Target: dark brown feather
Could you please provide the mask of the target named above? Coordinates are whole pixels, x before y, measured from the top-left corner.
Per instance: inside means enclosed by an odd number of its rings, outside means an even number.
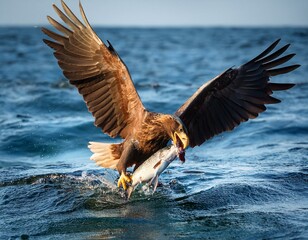
[[[265,69],[269,69],[275,67],[284,63],[288,61],[296,55],[294,54],[291,54],[287,55],[278,59],[275,60],[271,62],[266,62],[268,63],[263,64],[263,66]]]
[[[265,63],[270,61],[278,57],[282,54],[289,48],[290,44],[288,44],[286,45],[273,53],[264,58],[263,58],[259,60],[255,62],[257,63]]]
[[[294,65],[286,67],[285,67],[269,70],[267,71],[269,75],[270,76],[274,76],[290,72],[298,68],[299,67],[301,66],[299,65]]]
[[[294,84],[281,84],[273,83],[269,83],[268,86],[270,89],[274,91],[287,90],[293,87],[294,86],[296,85]]]

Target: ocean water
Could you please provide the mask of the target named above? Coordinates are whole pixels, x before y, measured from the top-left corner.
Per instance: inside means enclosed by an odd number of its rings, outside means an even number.
[[[289,91],[276,93],[276,97],[282,99],[282,103],[268,106],[268,110],[254,120],[244,123],[233,131],[219,135],[199,147],[187,150],[185,163],[173,162],[160,178],[161,185],[154,195],[140,189],[136,190],[129,202],[125,201],[123,191],[116,188],[117,172],[97,167],[89,158],[91,154],[87,147],[88,141],[117,142],[121,140],[110,138],[93,125],[93,119],[76,90],[66,82],[51,51],[42,41],[43,35],[38,28],[27,28],[1,27],[0,32],[0,226],[0,239],[304,239],[308,239],[308,40],[308,28],[199,28],[157,29],[95,28],[101,38],[110,40],[129,68],[137,89],[146,107],[150,110],[172,114],[202,84],[231,66],[238,66],[255,56],[278,38],[282,38],[280,46],[288,43],[292,44],[287,53],[298,53],[291,63],[302,64],[300,68],[291,73],[273,78],[272,82],[290,82],[298,84]]]

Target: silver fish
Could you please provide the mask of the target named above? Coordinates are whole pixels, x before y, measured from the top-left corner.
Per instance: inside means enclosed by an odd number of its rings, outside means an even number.
[[[155,153],[142,164],[133,172],[131,184],[127,190],[127,199],[129,199],[132,193],[137,186],[141,183],[148,183],[149,186],[153,184],[154,188],[153,193],[155,192],[158,184],[158,178],[161,173],[166,169],[173,160],[175,160],[179,153],[179,149],[172,144],[172,145],[166,147],[160,150]]]

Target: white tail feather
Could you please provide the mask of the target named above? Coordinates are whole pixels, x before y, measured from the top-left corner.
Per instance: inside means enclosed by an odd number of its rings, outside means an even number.
[[[94,161],[100,166],[107,168],[116,169],[116,166],[119,160],[119,156],[122,154],[116,153],[115,154],[115,149],[121,144],[114,144],[95,142],[89,142],[88,148],[94,153],[91,157],[90,159]]]

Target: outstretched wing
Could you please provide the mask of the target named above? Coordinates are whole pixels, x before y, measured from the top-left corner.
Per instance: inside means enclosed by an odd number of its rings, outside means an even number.
[[[266,110],[265,104],[272,104],[281,102],[278,99],[271,97],[273,91],[280,90],[286,90],[294,86],[294,84],[281,84],[269,82],[271,76],[287,73],[299,67],[301,65],[295,65],[279,68],[275,68],[291,59],[296,54],[291,54],[278,58],[289,46],[289,44],[276,51],[271,53],[280,40],[277,40],[258,56],[238,68],[234,69],[230,68],[217,77],[206,83],[179,108],[175,114],[183,121],[187,128],[191,147],[202,144],[203,142],[224,131],[231,130],[242,122],[246,121],[249,119],[256,118],[258,114]]]
[[[66,23],[67,28],[52,18],[48,16],[49,21],[61,34],[56,33],[42,27],[42,31],[55,41],[43,39],[45,43],[55,50],[54,54],[58,61],[59,66],[61,67],[65,76],[69,79],[70,83],[76,86],[83,97],[89,110],[95,118],[95,124],[112,137],[120,135],[123,139],[131,132],[133,127],[142,119],[146,111],[134,86],[127,68],[110,43],[108,47],[100,40],[90,25],[80,4],[80,10],[84,23],[79,20],[62,0],[62,6],[66,15],[55,5],[53,5],[54,9],[61,19]]]

